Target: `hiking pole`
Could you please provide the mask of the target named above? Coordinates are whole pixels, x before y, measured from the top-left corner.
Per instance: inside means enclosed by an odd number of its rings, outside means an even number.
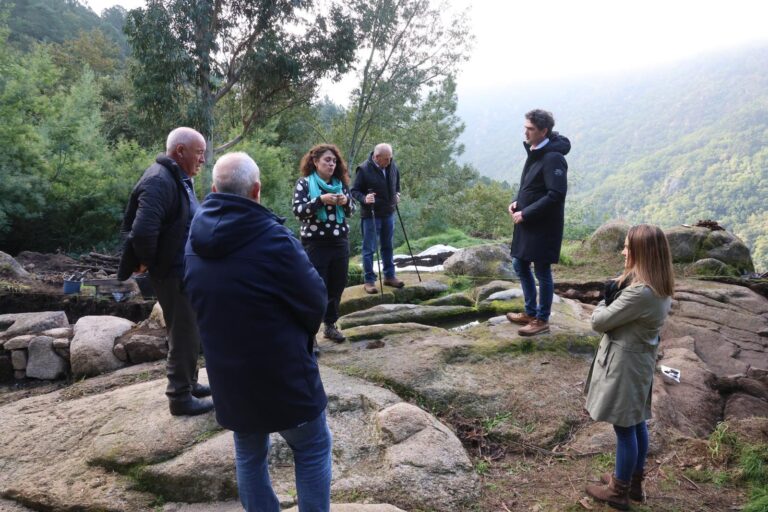
[[[401,215],[400,216],[399,208],[397,204],[395,204],[397,214],[406,242],[411,258],[419,280],[419,282],[422,282],[416,261],[415,260],[409,241],[407,235]]]
[[[375,197],[374,199],[374,203],[371,203],[370,209],[374,231],[375,252],[378,268],[378,272],[377,272],[380,284],[380,293],[382,304],[384,300],[383,288],[382,271],[382,263],[379,255],[379,251],[378,247],[379,243],[378,236],[379,238],[378,231],[376,224],[376,220],[374,208],[375,204]],[[373,193],[373,190],[369,190],[368,193]]]

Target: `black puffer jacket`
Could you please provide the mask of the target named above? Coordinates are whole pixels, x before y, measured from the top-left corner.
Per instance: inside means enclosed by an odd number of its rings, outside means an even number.
[[[350,193],[361,206],[361,218],[371,218],[371,212],[370,205],[365,204],[365,196],[370,192],[375,192],[374,212],[377,217],[385,217],[390,215],[395,211],[396,201],[396,196],[400,191],[400,180],[399,171],[393,159],[385,170],[386,177],[373,161],[373,152],[371,152],[368,159],[357,167],[354,183]]]
[[[174,160],[165,155],[159,155],[155,163],[146,170],[132,191],[122,224],[121,233],[126,241],[118,272],[118,279],[125,280],[135,271],[139,263],[146,265],[151,275],[156,278],[163,278],[168,276],[172,268],[182,257],[191,215],[190,199],[183,182],[184,173]]]
[[[562,242],[564,225],[564,207],[567,190],[567,163],[564,157],[571,149],[570,140],[554,131],[547,144],[540,149],[532,150],[528,144],[524,143],[528,155],[522,175],[517,197],[517,210],[522,212],[523,222],[515,224],[511,252],[512,256],[522,260],[553,264],[558,262]]]

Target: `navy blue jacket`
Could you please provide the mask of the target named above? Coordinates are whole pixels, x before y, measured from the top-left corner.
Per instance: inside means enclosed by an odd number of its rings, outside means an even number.
[[[325,408],[327,401],[312,347],[328,302],[326,288],[298,241],[277,216],[256,202],[231,194],[211,193],[203,202],[193,220],[185,254],[185,280],[186,292],[196,313],[218,422],[225,428],[240,432],[273,432],[288,429],[318,417]]]
[[[361,218],[371,218],[371,206],[365,203],[365,197],[370,191],[375,192],[374,212],[377,217],[384,218],[394,213],[396,206],[396,194],[400,192],[400,178],[399,171],[393,158],[386,169],[386,177],[373,161],[373,152],[371,152],[368,159],[357,167],[355,178],[351,193],[361,206]]]
[[[528,156],[525,163],[516,200],[518,211],[522,211],[523,222],[515,224],[511,249],[511,256],[528,261],[553,264],[558,262],[562,242],[564,226],[564,207],[567,190],[567,163],[564,157],[571,149],[570,140],[554,131],[548,143],[542,149],[532,150],[528,144],[524,143]]]

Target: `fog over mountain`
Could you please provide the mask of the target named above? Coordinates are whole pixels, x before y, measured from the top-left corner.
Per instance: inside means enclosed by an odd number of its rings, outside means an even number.
[[[517,184],[525,157],[522,142],[523,114],[532,108],[544,108],[555,113],[556,129],[569,137],[574,147],[568,157],[572,200],[589,204],[595,217],[622,217],[632,221],[649,221],[668,225],[712,217],[740,235],[752,246],[758,260],[768,263],[768,93],[768,45],[721,53],[633,75],[592,81],[550,83],[538,86],[489,90],[460,96],[458,112],[467,125],[461,140],[467,148],[461,160],[474,166],[481,174]]]

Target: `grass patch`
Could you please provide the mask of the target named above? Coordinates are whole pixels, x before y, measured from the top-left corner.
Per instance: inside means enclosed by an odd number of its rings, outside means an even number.
[[[523,338],[512,340],[499,340],[494,337],[482,338],[470,347],[464,357],[469,357],[473,354],[485,358],[498,357],[506,355],[523,354],[539,352],[584,353],[596,350],[600,340],[600,336],[576,336],[572,334],[556,334],[551,335]]]
[[[729,425],[725,422],[719,422],[710,436],[708,442],[708,451],[711,458],[717,462],[727,462],[737,450],[737,438],[729,429]]]
[[[753,484],[759,486],[768,486],[768,445],[764,444],[748,445],[742,447],[739,459],[739,466],[744,479]]]
[[[740,510],[743,512],[764,512],[768,511],[768,486],[761,486],[753,489],[750,497],[750,501]]]
[[[576,257],[576,253],[582,246],[582,242],[579,240],[564,240],[562,244],[558,264],[569,267],[581,264]]]
[[[490,469],[491,463],[486,460],[483,459],[478,461],[475,466],[475,471],[477,474],[482,476],[488,473]]]
[[[695,468],[688,468],[683,471],[684,475],[694,482],[705,483],[712,483],[718,487],[723,487],[731,482],[731,476],[729,472],[708,468],[703,468],[699,469]]]
[[[601,473],[611,471],[615,468],[615,453],[600,453],[592,458],[591,462],[592,466],[596,471]]]
[[[411,248],[415,254],[435,245],[448,245],[459,249],[472,246],[488,244],[489,240],[471,237],[460,230],[452,228],[442,233],[425,237],[410,241]],[[393,250],[398,254],[407,254],[409,249],[405,243]]]
[[[451,279],[449,283],[449,290],[444,294],[448,294],[462,292],[469,290],[474,287],[474,280],[468,276],[456,276]]]

